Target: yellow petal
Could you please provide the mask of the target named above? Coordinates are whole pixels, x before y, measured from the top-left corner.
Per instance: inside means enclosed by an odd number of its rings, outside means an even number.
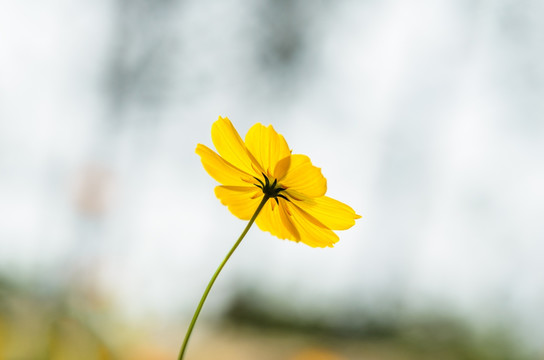
[[[222,204],[227,206],[230,212],[237,217],[243,220],[249,220],[253,215],[262,199],[262,190],[254,186],[217,186],[215,189],[215,194],[220,200]]]
[[[282,179],[286,174],[290,167],[291,159],[291,155],[288,156],[278,161],[274,169],[273,176],[276,179]]]
[[[285,202],[289,212],[292,214],[290,218],[296,228],[300,234],[300,241],[312,247],[333,247],[333,244],[337,242],[339,238],[334,232],[325,226],[316,219],[290,202]]]
[[[294,203],[327,227],[333,230],[347,230],[355,224],[355,219],[361,218],[351,207],[339,201],[324,195],[323,197],[311,198],[307,198],[301,201],[293,200]]]
[[[290,156],[290,151],[286,142],[282,135],[277,133],[271,125],[266,127],[259,123],[258,123],[250,128],[245,138],[245,143],[249,151],[262,166],[267,176],[275,176],[276,168],[279,161]],[[288,163],[278,168],[278,173],[282,178],[288,168]]]
[[[280,184],[288,189],[294,190],[294,193],[299,192],[308,197],[318,197],[322,196],[326,193],[327,187],[326,179],[323,176],[320,168],[313,166],[308,156],[296,154],[291,156],[290,166],[288,171],[284,178],[280,180]]]
[[[219,118],[212,126],[211,135],[212,133],[212,140],[217,151],[223,158],[234,166],[245,172],[254,176],[261,176],[260,172],[255,172],[252,159],[244,143],[236,130],[228,118],[219,117]]]
[[[247,181],[253,180],[252,176],[242,171],[223,159],[212,150],[204,145],[198,144],[195,151],[200,157],[203,165],[208,174],[221,184],[246,186],[248,185]],[[246,178],[246,181],[242,180]]]
[[[299,241],[313,247],[332,247],[339,239],[336,234],[316,219],[291,203],[283,199],[279,199],[279,206],[276,206],[275,200],[271,199],[263,208],[256,221],[257,224],[261,230],[269,232],[273,235],[281,239],[287,239],[299,242]]]
[[[291,218],[292,214],[288,211],[287,202],[286,200],[280,198],[279,201],[279,210],[280,218],[283,224],[289,232],[289,233],[293,235],[294,240],[298,242],[301,239],[300,234],[293,222]]]
[[[275,200],[271,199],[265,205],[256,219],[256,223],[262,231],[266,231],[281,239],[286,239],[294,241],[300,241],[300,235],[290,220],[285,218],[288,216],[283,205],[276,206]],[[280,198],[280,204],[284,200]]]

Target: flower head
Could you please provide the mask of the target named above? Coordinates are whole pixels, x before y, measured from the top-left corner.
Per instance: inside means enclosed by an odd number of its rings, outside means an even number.
[[[326,196],[327,183],[319,168],[315,167],[307,156],[292,153],[282,135],[277,133],[271,125],[266,127],[259,123],[252,126],[243,141],[228,118],[220,117],[212,126],[212,140],[219,155],[205,145],[198,144],[196,150],[206,171],[221,185],[215,188],[215,193],[223,205],[227,206],[231,213],[243,220],[249,220],[265,196],[268,200],[255,221],[261,230],[269,232],[276,237],[304,243],[313,247],[332,247],[340,238],[331,230],[344,230],[350,228],[360,216],[348,205]]]

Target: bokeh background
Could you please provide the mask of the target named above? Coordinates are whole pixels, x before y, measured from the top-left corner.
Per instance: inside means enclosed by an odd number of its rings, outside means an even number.
[[[174,359],[194,309],[210,276],[245,226],[213,197],[214,181],[205,173],[194,150],[197,142],[211,146],[210,127],[219,115],[228,116],[243,136],[253,123],[271,124],[284,135],[294,153],[308,154],[328,179],[328,194],[351,205],[363,217],[354,228],[340,233],[341,241],[332,249],[313,249],[252,229],[219,278],[205,306],[187,354],[188,359],[395,360],[412,359],[544,359],[544,2],[538,0],[304,1],[123,0],[65,1],[0,1],[0,359]]]

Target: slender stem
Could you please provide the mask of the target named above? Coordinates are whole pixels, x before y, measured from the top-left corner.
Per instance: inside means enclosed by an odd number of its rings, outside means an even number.
[[[196,309],[186,334],[177,360],[182,360],[190,337],[201,310],[206,299],[216,279],[223,268],[240,243],[247,233],[267,201],[269,198],[268,194],[264,196],[261,202],[242,233],[222,262],[219,266],[210,280],[206,288]]]

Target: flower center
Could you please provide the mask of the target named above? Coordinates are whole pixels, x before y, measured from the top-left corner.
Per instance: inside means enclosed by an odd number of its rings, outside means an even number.
[[[271,183],[268,177],[263,173],[262,174],[264,178],[264,182],[260,179],[256,177],[253,178],[258,181],[259,184],[253,184],[261,189],[262,189],[264,195],[270,198],[274,198],[279,205],[278,197],[282,198],[288,201],[290,200],[284,195],[280,193],[286,189],[281,186],[277,184],[277,178]]]

